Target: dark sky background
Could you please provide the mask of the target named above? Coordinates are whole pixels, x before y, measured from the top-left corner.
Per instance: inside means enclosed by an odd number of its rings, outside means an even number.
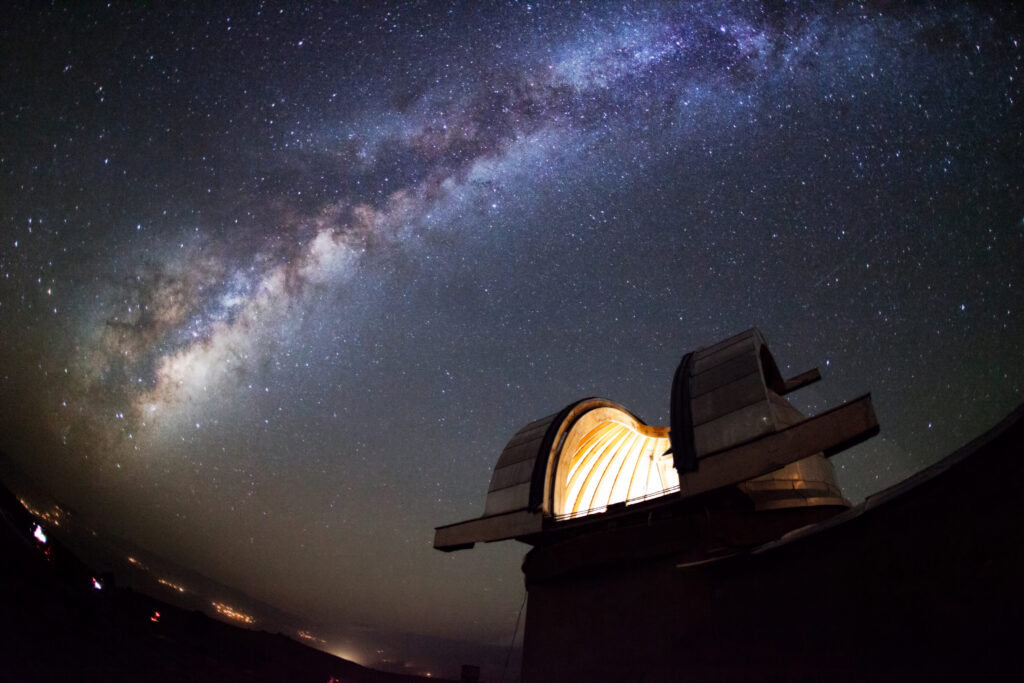
[[[519,564],[526,546],[506,542],[448,556],[431,549],[434,526],[480,515],[492,466],[507,439],[522,425],[590,394],[617,400],[652,424],[667,425],[671,376],[682,353],[757,325],[786,375],[819,366],[825,380],[793,398],[798,408],[814,413],[871,390],[882,435],[834,460],[840,481],[852,501],[895,482],[985,430],[1021,401],[1024,390],[1024,91],[1024,32],[1017,4],[827,3],[814,11],[781,3],[607,4],[401,4],[153,8],[149,6],[7,8],[0,32],[0,445],[28,471],[101,527],[296,614],[362,634],[347,652],[373,652],[376,638],[395,631],[507,646],[523,594]]]

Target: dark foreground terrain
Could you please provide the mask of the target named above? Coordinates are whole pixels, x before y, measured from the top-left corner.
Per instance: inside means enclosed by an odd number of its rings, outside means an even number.
[[[211,619],[202,613],[178,608],[131,590],[117,587],[112,575],[98,575],[51,536],[44,542],[33,535],[36,521],[5,486],[0,489],[0,681],[316,681],[388,682],[438,680],[376,671],[305,646],[283,635],[243,629]]]

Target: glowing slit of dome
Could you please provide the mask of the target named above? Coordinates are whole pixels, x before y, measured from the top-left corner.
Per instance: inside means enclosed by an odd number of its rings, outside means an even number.
[[[588,411],[578,419],[566,436],[559,457],[554,482],[553,512],[557,516],[581,516],[605,511],[609,505],[622,502],[629,504],[661,495],[679,487],[678,475],[671,462],[669,428],[652,427],[644,424],[625,411],[614,407],[607,406]]]

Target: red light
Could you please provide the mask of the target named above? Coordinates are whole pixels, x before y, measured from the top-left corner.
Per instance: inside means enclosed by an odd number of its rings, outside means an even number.
[[[160,621],[160,616],[161,616],[159,611],[154,611],[152,615],[150,617],[150,621],[156,623]]]

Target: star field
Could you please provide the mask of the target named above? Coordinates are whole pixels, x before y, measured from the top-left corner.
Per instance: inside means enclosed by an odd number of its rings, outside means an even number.
[[[16,9],[2,31],[0,122],[0,447],[97,525],[345,635],[347,652],[372,662],[378,643],[397,632],[507,647],[522,597],[521,546],[510,542],[447,557],[431,549],[433,527],[480,514],[492,464],[517,428],[586,395],[607,396],[654,424],[667,424],[671,376],[682,353],[757,325],[786,375],[819,366],[825,381],[795,395],[796,406],[814,413],[871,390],[882,435],[834,460],[846,496],[856,501],[941,458],[1019,405],[1023,391],[1024,129],[1021,125],[1024,29],[1014,3],[838,4],[812,11],[783,3],[589,4],[511,2],[499,5],[421,3],[157,9],[122,7]]]

